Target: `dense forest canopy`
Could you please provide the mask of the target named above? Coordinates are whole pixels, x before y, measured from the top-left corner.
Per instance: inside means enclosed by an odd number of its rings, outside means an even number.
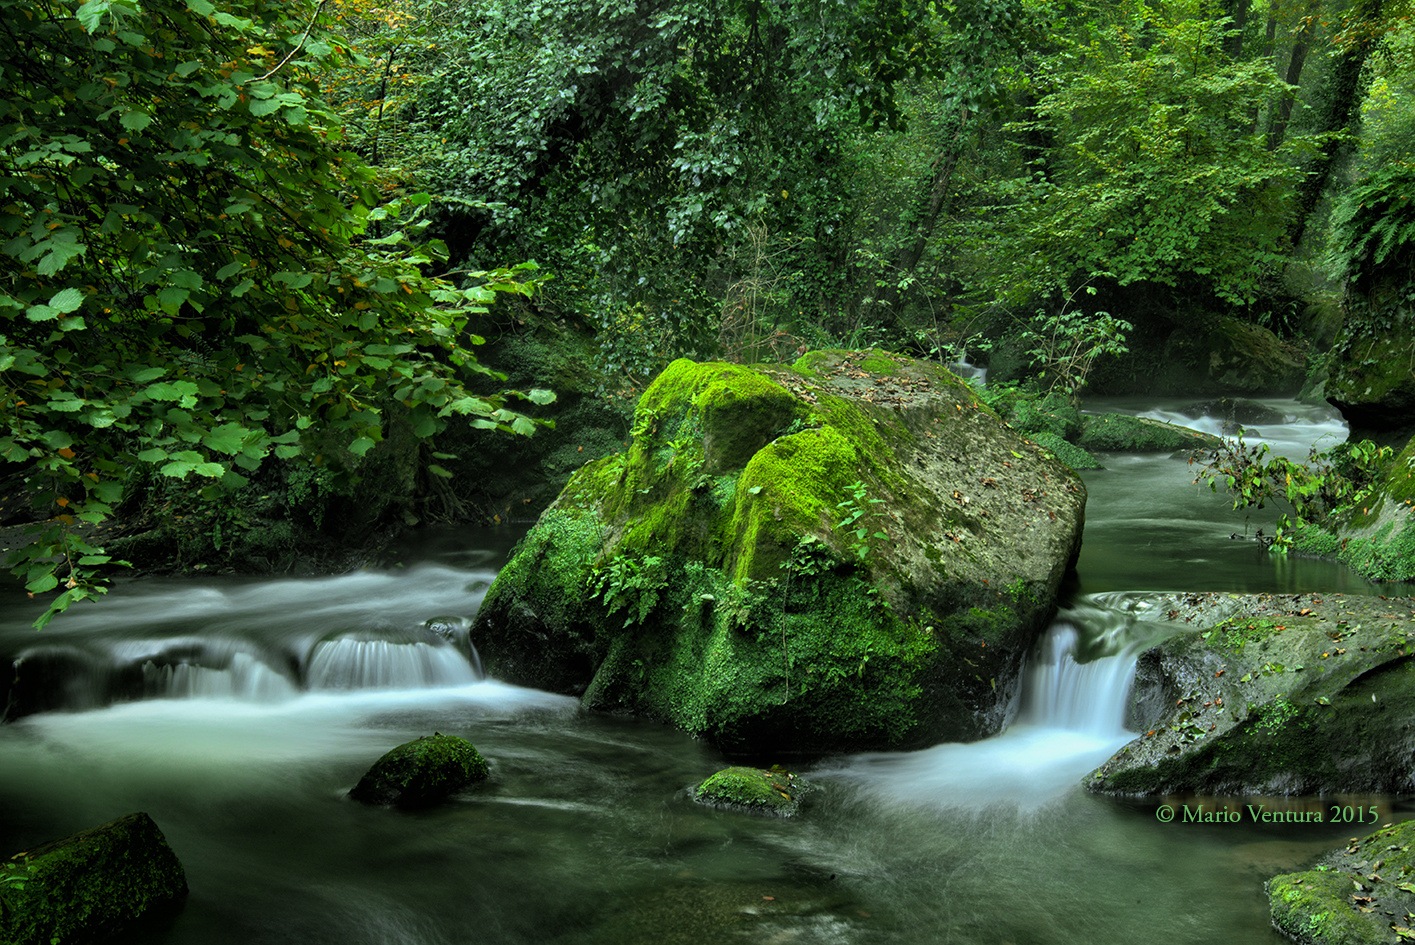
[[[13,563],[33,594],[64,588],[55,608],[96,591],[91,576],[111,560],[78,526],[107,520],[122,502],[158,496],[180,508],[267,486],[280,460],[317,461],[332,483],[357,481],[394,427],[410,434],[421,470],[448,474],[434,440],[453,427],[532,429],[469,351],[494,298],[536,296],[517,316],[549,331],[592,331],[604,393],[633,393],[673,357],[784,358],[809,345],[878,343],[934,357],[984,344],[1020,346],[1033,367],[1055,367],[1054,350],[1119,351],[1130,328],[1237,315],[1301,343],[1300,306],[1398,255],[1412,239],[1412,32],[1401,0],[1124,0],[1109,5],[1038,0],[778,0],[341,0],[293,4],[254,0],[0,0],[0,240],[1,456],[28,485],[43,530]]]

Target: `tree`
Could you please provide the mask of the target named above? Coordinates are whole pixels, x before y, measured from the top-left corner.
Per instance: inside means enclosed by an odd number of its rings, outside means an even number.
[[[0,0],[0,288],[0,457],[24,471],[42,522],[11,563],[33,596],[62,587],[39,625],[73,602],[102,592],[98,571],[113,562],[81,532],[111,516],[132,471],[147,469],[212,499],[243,484],[270,456],[326,463],[341,475],[357,476],[360,459],[383,438],[388,416],[401,414],[418,438],[431,439],[455,417],[478,427],[530,432],[533,422],[510,409],[505,396],[472,396],[462,380],[481,369],[469,351],[468,321],[500,292],[528,291],[509,271],[487,274],[467,289],[427,275],[442,247],[413,243],[428,197],[415,195],[385,203],[374,170],[339,147],[340,128],[314,93],[317,70],[345,54],[314,5],[271,0],[102,0]],[[371,239],[368,227],[378,220],[391,232]]]
[[[1252,110],[1287,90],[1264,61],[1235,62],[1224,51],[1227,21],[1172,7],[1162,13],[1140,3],[1072,49],[1065,72],[1036,106],[1034,122],[1058,142],[1049,180],[1039,180],[1019,205],[1012,254],[1020,263],[1012,272],[1014,283],[1037,290],[1069,290],[1101,274],[1121,285],[1143,282],[1184,289],[1190,297],[1243,305],[1262,294],[1268,274],[1280,268],[1285,250],[1283,238],[1297,176],[1293,153],[1312,144],[1309,138],[1294,134],[1272,152],[1252,129]]]

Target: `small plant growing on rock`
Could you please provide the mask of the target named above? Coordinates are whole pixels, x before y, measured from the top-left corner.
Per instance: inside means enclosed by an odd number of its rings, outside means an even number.
[[[851,496],[836,506],[843,511],[844,517],[837,525],[838,528],[845,528],[849,530],[847,540],[851,549],[862,564],[867,560],[869,549],[868,539],[872,537],[884,540],[889,537],[883,532],[876,530],[872,536],[865,516],[875,510],[871,506],[882,504],[883,500],[876,498],[867,498],[867,490],[863,482],[857,481],[848,487]]]

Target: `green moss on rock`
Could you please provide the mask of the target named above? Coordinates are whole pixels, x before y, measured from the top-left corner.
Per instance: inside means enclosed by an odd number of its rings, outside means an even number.
[[[713,774],[700,783],[693,792],[694,801],[708,805],[755,813],[763,813],[781,816],[791,816],[799,811],[801,788],[794,775],[779,768],[770,770],[748,767],[729,767]]]
[[[349,797],[364,803],[379,805],[394,805],[405,808],[430,806],[489,777],[487,764],[475,747],[468,741],[459,737],[435,733],[398,746],[380,757],[350,792]]]
[[[1073,470],[1091,470],[1104,468],[1100,461],[1094,455],[1050,432],[1041,432],[1033,435],[1034,441],[1040,446],[1053,454]]]
[[[1223,445],[1220,438],[1184,427],[1152,419],[1112,413],[1083,416],[1083,430],[1075,442],[1083,449],[1093,452],[1171,452],[1183,450],[1216,449]]]
[[[1056,589],[1078,548],[1085,489],[1073,472],[999,421],[968,386],[941,367],[884,352],[810,352],[792,367],[673,362],[640,398],[629,450],[581,468],[517,550],[488,593],[472,629],[473,642],[497,678],[579,694],[587,707],[657,717],[735,752],[817,752],[980,737],[997,729],[1026,650],[1054,610]]]
[[[10,945],[69,945],[103,940],[173,911],[189,894],[184,870],[158,827],[146,813],[133,813],[108,823],[13,856],[0,867],[9,876],[22,878],[23,888],[9,883],[0,884],[0,940]]]
[[[1391,926],[1405,927],[1404,917],[1415,912],[1415,895],[1410,888],[1415,865],[1410,849],[1415,842],[1415,822],[1409,821],[1383,828],[1325,856],[1317,869],[1281,875],[1270,880],[1266,885],[1274,927],[1302,945],[1383,945],[1401,940]]]

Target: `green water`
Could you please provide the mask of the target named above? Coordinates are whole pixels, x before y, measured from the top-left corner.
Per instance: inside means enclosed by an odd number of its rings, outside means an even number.
[[[100,605],[58,619],[37,644],[19,604],[0,628],[0,653],[61,667],[71,710],[40,712],[0,728],[0,847],[7,853],[139,809],[152,814],[185,864],[192,893],[184,911],[142,941],[158,943],[419,943],[987,943],[1275,943],[1261,884],[1362,831],[1348,823],[1162,823],[1156,801],[1141,803],[1091,796],[1076,787],[1083,774],[1129,738],[1120,725],[1130,661],[1160,631],[1144,622],[1145,592],[1162,589],[1369,592],[1370,585],[1331,562],[1272,559],[1254,542],[1229,538],[1264,523],[1231,512],[1226,501],[1192,485],[1192,469],[1169,458],[1108,457],[1108,470],[1086,475],[1091,498],[1074,599],[1029,669],[1015,725],[996,740],[913,753],[829,758],[800,773],[814,785],[798,818],[770,821],[692,804],[687,789],[725,762],[709,748],[659,725],[583,714],[566,698],[477,679],[464,658],[420,629],[430,616],[470,616],[508,543],[508,533],[465,533],[422,564],[313,581],[134,582]],[[417,814],[365,808],[341,796],[383,750],[433,730],[470,737],[493,766],[488,785],[443,807]],[[1339,428],[1329,418],[1303,415],[1279,432],[1287,449]],[[332,658],[350,660],[347,671],[319,690],[307,689],[310,667]],[[1348,798],[1388,820],[1409,816],[1403,798]],[[1263,801],[1325,813],[1332,798]],[[1176,808],[1241,804],[1243,799],[1176,798]],[[1109,654],[1079,667],[1065,655],[1068,646]],[[351,688],[369,664],[377,664],[380,688]],[[206,671],[161,669],[183,660],[203,662]]]

